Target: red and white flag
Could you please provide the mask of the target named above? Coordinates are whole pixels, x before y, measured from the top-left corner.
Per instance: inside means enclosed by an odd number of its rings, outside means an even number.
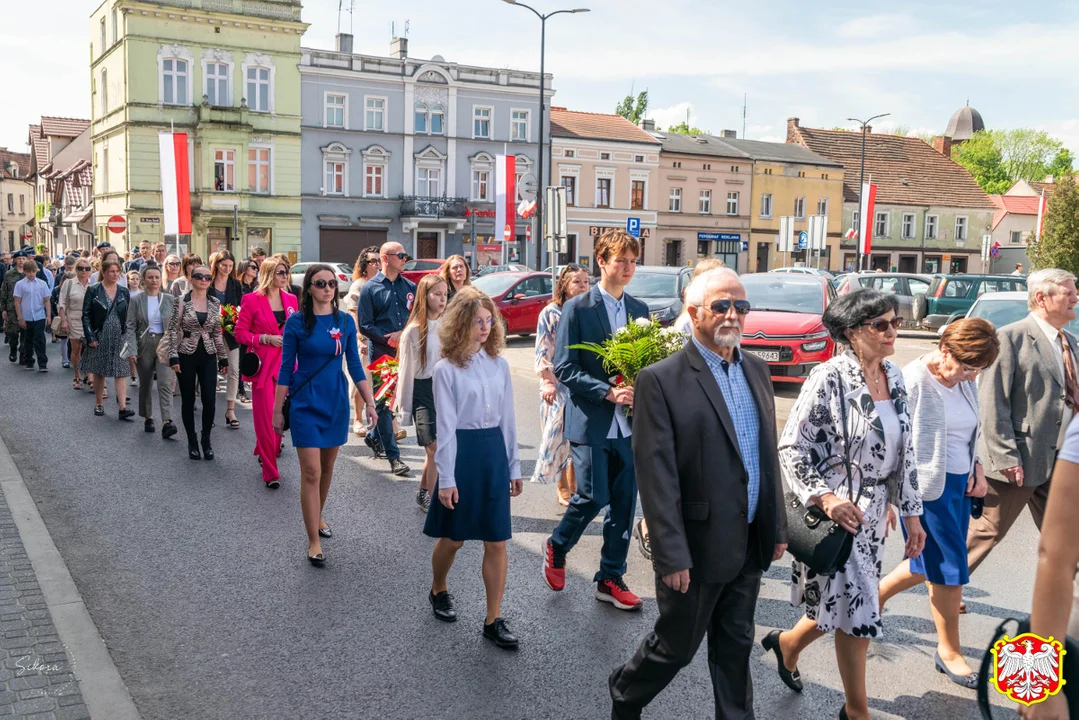
[[[1036,241],[1040,242],[1040,239],[1042,231],[1046,207],[1046,197],[1043,189],[1039,198],[1036,235]]]
[[[161,132],[159,138],[162,195],[164,222],[164,235],[176,235],[191,234],[190,181],[188,159],[188,142],[186,133]]]
[[[867,255],[871,253],[873,225],[872,219],[875,217],[875,200],[877,192],[877,185],[869,183],[863,183],[862,192],[864,211],[860,217],[860,225],[858,237],[860,238],[862,254]]]
[[[498,155],[496,161],[496,202],[495,241],[511,241],[515,239],[516,233],[515,227],[516,213],[516,158],[512,155]]]

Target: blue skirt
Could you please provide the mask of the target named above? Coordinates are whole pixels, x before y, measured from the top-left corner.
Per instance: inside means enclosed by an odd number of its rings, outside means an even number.
[[[457,449],[454,473],[460,498],[452,511],[447,508],[437,499],[437,486],[425,522],[423,534],[436,538],[447,538],[455,541],[480,540],[487,542],[501,542],[511,538],[510,492],[510,475],[504,438],[499,428],[456,430]]]
[[[966,585],[969,581],[969,573],[966,542],[971,510],[971,498],[965,495],[969,476],[965,474],[950,474],[946,475],[945,487],[941,497],[934,501],[924,502],[921,523],[927,535],[924,551],[918,558],[910,560],[910,572],[925,575],[928,581],[935,584],[953,586]]]

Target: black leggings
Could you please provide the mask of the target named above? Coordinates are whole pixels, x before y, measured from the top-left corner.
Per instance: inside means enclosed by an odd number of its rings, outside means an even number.
[[[215,416],[217,357],[206,352],[200,340],[199,346],[192,355],[179,355],[180,372],[177,377],[182,401],[181,413],[183,424],[189,439],[196,438],[194,414],[197,386],[202,397],[202,435],[210,436]]]

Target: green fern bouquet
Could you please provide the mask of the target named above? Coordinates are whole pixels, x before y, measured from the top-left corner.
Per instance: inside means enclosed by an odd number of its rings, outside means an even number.
[[[632,386],[641,370],[670,356],[684,347],[687,336],[671,328],[663,328],[656,319],[639,318],[613,333],[612,337],[601,344],[592,342],[573,345],[568,349],[591,351],[602,359],[605,371],[612,374],[611,381],[616,387]]]

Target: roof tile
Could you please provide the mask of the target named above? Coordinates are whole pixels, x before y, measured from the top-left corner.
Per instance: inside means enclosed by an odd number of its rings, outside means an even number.
[[[18,178],[23,179],[28,178],[30,173],[30,154],[12,152],[4,150],[0,150],[0,177],[7,179],[13,177],[9,167],[9,163],[14,163],[18,169]]]
[[[46,136],[68,137],[72,138],[77,137],[90,126],[90,120],[67,118],[42,116],[41,121],[41,126],[42,134]]]
[[[632,142],[659,146],[660,142],[622,116],[572,111],[559,107],[552,107],[550,111],[551,136],[562,138],[587,139]]]

